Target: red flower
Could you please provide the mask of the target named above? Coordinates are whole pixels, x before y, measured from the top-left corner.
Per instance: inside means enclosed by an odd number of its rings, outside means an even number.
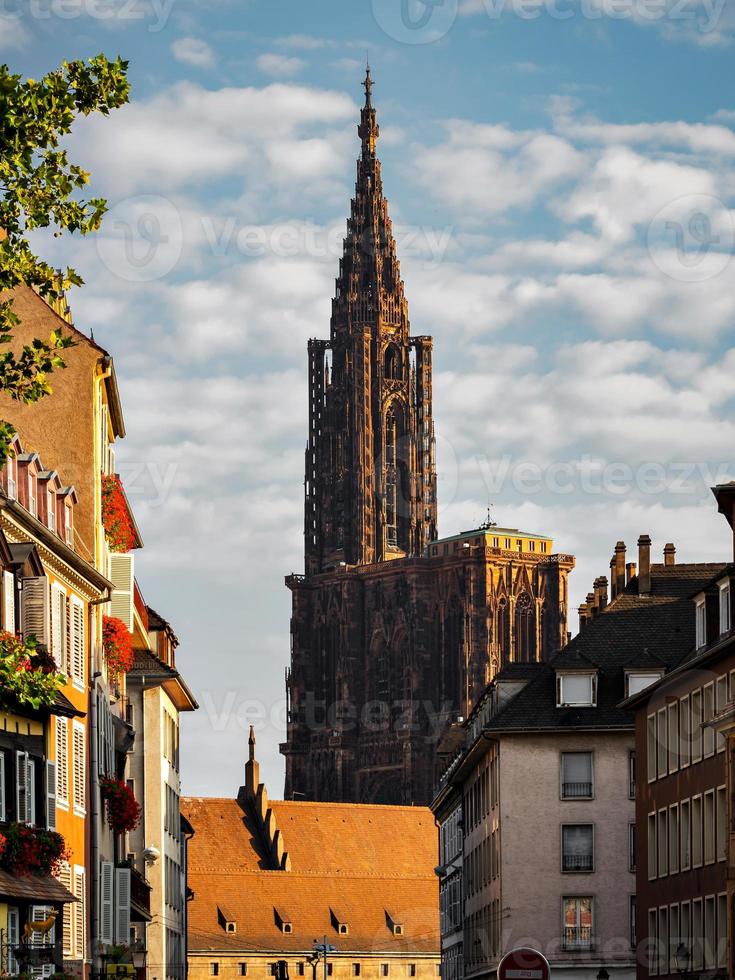
[[[126,626],[119,618],[103,616],[103,646],[106,662],[111,675],[116,676],[122,673],[126,673],[132,668],[134,660],[131,635]]]
[[[17,877],[39,876],[43,877],[55,874],[63,861],[68,859],[69,854],[62,836],[56,832],[36,828],[13,822],[7,825],[5,835],[0,835],[0,868]]]
[[[102,521],[110,549],[115,552],[125,552],[130,550],[135,546],[136,537],[134,525],[125,497],[120,479],[117,475],[102,475]]]
[[[102,799],[106,802],[108,822],[115,833],[122,833],[132,831],[140,822],[142,810],[133,793],[126,783],[113,777],[104,777],[99,780]]]

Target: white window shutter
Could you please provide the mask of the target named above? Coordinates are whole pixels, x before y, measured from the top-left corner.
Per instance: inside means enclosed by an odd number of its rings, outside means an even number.
[[[31,825],[36,826],[36,765],[35,760],[31,759],[27,759],[26,768],[26,789],[27,811],[27,822]]]
[[[73,804],[75,809],[82,811],[86,809],[86,761],[85,728],[75,720],[72,725],[72,782]]]
[[[113,899],[114,877],[114,867],[112,862],[102,861],[100,865],[100,942],[109,945],[113,943]]]
[[[6,777],[5,758],[5,752],[0,751],[0,821],[3,822],[6,820],[6,785],[5,781]]]
[[[132,554],[122,554],[112,553],[109,557],[109,577],[115,587],[110,602],[110,615],[121,620],[131,633],[133,629],[133,603],[134,581],[134,558]]]
[[[115,942],[127,945],[130,941],[130,910],[131,888],[131,873],[129,868],[118,868],[115,873],[116,881],[116,927]]]
[[[46,575],[36,577],[27,577],[22,580],[22,630],[24,638],[34,635],[38,642],[48,646],[49,640],[49,584]]]
[[[65,903],[63,906],[62,921],[62,946],[64,958],[70,959],[73,955],[72,938],[72,903]],[[56,877],[59,882],[70,891],[72,890],[71,868],[67,860],[60,863]]]
[[[54,583],[51,589],[51,651],[60,670],[68,672],[66,643],[66,593],[61,587]]]
[[[2,579],[3,589],[3,616],[2,621],[3,629],[11,633],[16,633],[15,616],[15,577],[13,573],[8,571],[3,571]]]
[[[73,680],[78,686],[83,687],[85,682],[85,624],[84,605],[76,597],[72,597],[70,603],[69,610],[70,628],[69,632],[70,640],[69,658],[70,662],[70,673]]]
[[[16,907],[9,907],[7,911],[8,945],[12,948],[17,947],[20,943],[20,930],[19,909]],[[8,954],[8,974],[13,975],[19,973],[19,966],[14,956],[9,949]]]
[[[68,778],[69,766],[68,743],[68,718],[57,717],[55,722],[56,726],[56,799],[61,804],[68,805],[69,799],[69,783]]]
[[[28,823],[28,753],[21,751],[16,751],[16,820],[20,823]]]
[[[74,872],[74,881],[73,894],[78,900],[74,905],[74,954],[76,959],[84,960],[86,951],[85,920],[86,898],[85,872],[83,868],[75,867]]]
[[[46,793],[47,819],[46,824],[48,830],[56,831],[56,763],[51,760],[46,760]]]

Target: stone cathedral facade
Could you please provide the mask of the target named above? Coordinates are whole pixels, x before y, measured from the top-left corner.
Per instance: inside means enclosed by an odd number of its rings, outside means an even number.
[[[554,555],[550,538],[488,524],[449,538],[438,539],[434,427],[432,412],[432,339],[412,334],[376,148],[379,132],[368,69],[358,134],[362,143],[356,185],[333,302],[329,339],[309,341],[309,430],[305,464],[305,570],[285,579],[292,593],[291,664],[287,675],[288,731],[282,751],[286,758],[286,798],[395,804],[428,804],[435,781],[437,746],[449,723],[466,714],[494,675],[506,664],[541,662],[567,641],[567,577],[575,561],[570,555]]]

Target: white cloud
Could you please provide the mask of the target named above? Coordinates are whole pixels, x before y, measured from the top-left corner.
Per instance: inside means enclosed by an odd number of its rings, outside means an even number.
[[[279,78],[291,78],[303,70],[306,64],[303,59],[283,55],[276,53],[264,53],[257,57],[256,62],[258,69],[266,74]]]
[[[11,50],[24,48],[30,42],[30,36],[19,17],[15,17],[8,15],[0,15],[0,50]]]
[[[174,57],[179,61],[196,67],[209,68],[215,64],[215,54],[209,43],[197,38],[188,37],[176,39],[171,46]]]

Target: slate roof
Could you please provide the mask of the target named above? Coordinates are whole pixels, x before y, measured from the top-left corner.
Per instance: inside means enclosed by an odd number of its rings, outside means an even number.
[[[4,898],[21,899],[38,902],[65,903],[70,903],[78,901],[71,892],[56,879],[50,876],[40,877],[33,876],[17,877],[0,869],[0,896]]]
[[[618,708],[625,695],[625,669],[650,667],[655,663],[670,671],[693,650],[695,642],[695,621],[692,597],[723,572],[725,564],[651,564],[651,593],[639,596],[637,578],[633,578],[619,596],[588,623],[576,637],[549,663],[538,666],[535,676],[518,695],[485,724],[490,731],[580,728],[632,728],[634,721],[634,711]],[[598,667],[597,708],[556,708],[556,670],[560,668],[579,669],[585,665]]]
[[[314,938],[325,935],[341,950],[439,954],[438,881],[433,870],[438,861],[437,831],[429,808],[269,800],[291,861],[291,871],[264,870],[269,867],[254,820],[233,798],[183,798],[181,810],[195,831],[188,847],[188,882],[195,895],[189,906],[189,944],[192,951],[220,949],[243,950],[310,950]],[[236,934],[226,933],[218,916],[218,905],[238,925]],[[283,933],[277,923],[276,909],[292,923],[293,933]],[[348,924],[348,935],[338,935],[334,915]],[[403,926],[403,935],[395,936],[387,914]]]

